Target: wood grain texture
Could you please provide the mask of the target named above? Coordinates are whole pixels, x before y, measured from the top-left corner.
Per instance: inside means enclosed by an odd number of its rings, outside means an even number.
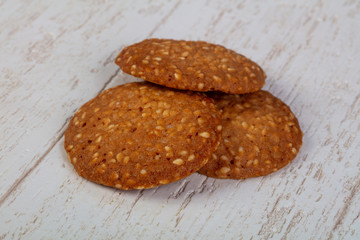
[[[356,1],[249,1],[187,1],[166,2],[154,1],[76,1],[33,1],[31,5],[20,1],[0,1],[0,42],[2,49],[0,60],[0,174],[0,239],[86,239],[90,237],[101,239],[360,239],[360,233],[360,50],[360,3]],[[268,75],[265,88],[288,104],[298,118],[304,133],[303,146],[298,156],[289,166],[269,176],[239,181],[214,179],[195,174],[181,181],[149,190],[121,191],[97,185],[80,178],[68,161],[63,146],[63,134],[69,119],[80,106],[105,88],[136,80],[121,73],[112,61],[122,47],[149,37],[161,37],[192,40],[203,40],[224,45],[249,57],[259,63]]]

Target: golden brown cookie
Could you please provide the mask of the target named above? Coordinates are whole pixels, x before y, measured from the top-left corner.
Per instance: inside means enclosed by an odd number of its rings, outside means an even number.
[[[253,92],[259,90],[264,85],[266,76],[263,70],[254,62],[244,56],[237,53],[222,46],[208,43],[201,41],[192,41],[160,39],[148,39],[127,47],[117,57],[116,62],[124,72],[151,82],[172,88],[199,91],[212,91],[214,90],[229,93],[237,94]]]
[[[212,99],[202,94],[172,90],[149,83],[130,83],[106,90],[99,95],[82,106],[70,122],[65,134],[65,146],[69,159],[80,176],[97,183],[122,189],[138,189],[149,188],[179,180],[195,172],[205,164],[219,143],[221,126],[219,112]]]
[[[287,165],[297,154],[302,144],[302,133],[298,121],[287,105],[267,91],[259,91],[254,93],[239,95],[213,94],[211,96],[215,99],[215,103],[222,112],[222,139],[220,145],[206,165],[197,172],[211,177],[241,179],[266,175],[271,173]]]

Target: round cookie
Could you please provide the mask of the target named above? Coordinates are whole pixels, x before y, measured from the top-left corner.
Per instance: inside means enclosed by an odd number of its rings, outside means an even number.
[[[212,94],[216,104],[222,112],[222,139],[218,148],[205,166],[197,172],[211,177],[220,178],[225,178],[242,179],[261,176],[269,174],[287,165],[297,154],[302,144],[302,133],[298,121],[287,105],[267,91],[259,91],[251,94],[237,95]]]
[[[68,154],[69,159],[80,176],[97,183],[122,189],[138,189],[149,188],[179,180],[199,170],[207,161],[219,143],[221,126],[219,112],[212,99],[202,94],[169,89],[149,83],[130,83],[106,90],[82,106],[70,122],[65,134],[65,141],[64,146]]]
[[[124,72],[151,82],[173,88],[186,90],[201,91],[219,91],[228,93],[239,94],[253,92],[261,89],[265,82],[266,75],[259,65],[244,56],[237,53],[222,46],[199,41],[170,40],[166,39],[148,39],[124,48],[115,61],[121,68]]]

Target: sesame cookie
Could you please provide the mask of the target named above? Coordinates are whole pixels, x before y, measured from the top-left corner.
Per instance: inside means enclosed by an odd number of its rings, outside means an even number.
[[[266,175],[271,173],[287,165],[297,154],[302,144],[302,133],[298,121],[287,105],[267,91],[257,91],[259,92],[241,95],[234,95],[216,94],[210,95],[215,99],[215,103],[222,112],[222,124],[223,128],[221,144],[205,166],[198,171],[200,173],[211,177],[241,179]]]
[[[219,143],[221,126],[219,112],[212,99],[202,94],[169,89],[149,83],[130,83],[106,90],[82,106],[70,122],[65,134],[65,146],[69,159],[80,176],[97,183],[122,189],[138,189],[149,188],[179,180],[199,170],[207,161]]]
[[[259,65],[244,56],[237,53],[222,46],[208,43],[201,41],[193,41],[158,39],[148,39],[138,43],[127,47],[116,57],[116,62],[124,72],[151,82],[177,89],[184,89],[196,91],[212,91],[214,90],[229,93],[237,94],[253,92],[261,89],[265,82],[266,75]]]

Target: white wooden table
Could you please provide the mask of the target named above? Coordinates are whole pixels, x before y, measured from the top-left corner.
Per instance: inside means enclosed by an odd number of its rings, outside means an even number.
[[[36,1],[0,0],[0,205],[0,239],[360,239],[360,26],[360,6],[359,1],[234,1],[62,1]],[[156,37],[206,41],[221,44],[253,59],[263,67],[268,76],[265,88],[289,104],[299,119],[304,135],[304,143],[298,156],[289,166],[269,176],[239,181],[214,179],[195,174],[181,181],[149,190],[122,191],[94,184],[78,176],[67,159],[63,146],[63,135],[70,118],[80,106],[106,88],[135,80],[120,72],[113,59],[122,47],[150,37]]]

